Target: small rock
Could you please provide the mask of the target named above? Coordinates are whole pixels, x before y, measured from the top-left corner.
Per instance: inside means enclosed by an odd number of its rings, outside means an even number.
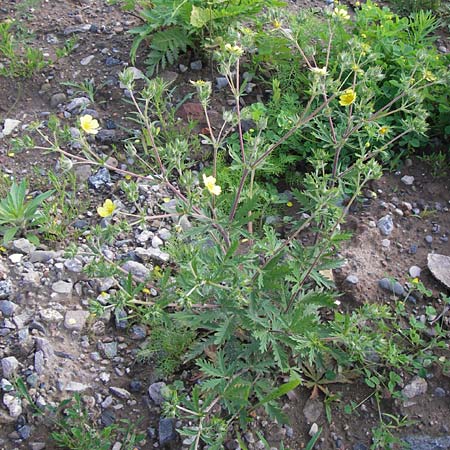
[[[308,434],[312,437],[314,437],[317,433],[319,429],[318,424],[314,422],[311,427]]]
[[[41,262],[46,263],[58,257],[61,254],[58,252],[52,251],[38,250],[37,250],[30,253],[30,262],[34,263],[37,262]]]
[[[166,241],[170,239],[171,238],[171,234],[170,231],[164,228],[161,228],[158,233],[160,238],[164,241]]]
[[[122,265],[122,269],[126,271],[139,278],[144,279],[148,278],[151,274],[151,269],[148,268],[142,264],[138,262],[134,261],[127,261],[126,263]]]
[[[155,235],[152,239],[152,243],[151,244],[153,248],[158,248],[163,245],[163,241],[160,237],[156,236]]]
[[[437,397],[442,398],[446,396],[446,390],[440,387],[436,387],[434,391],[434,395]]]
[[[112,129],[102,129],[97,133],[95,137],[97,141],[103,144],[109,144],[117,142],[119,140],[117,136],[116,130]]]
[[[88,181],[90,186],[94,188],[95,189],[99,189],[102,187],[111,183],[111,179],[109,171],[107,168],[101,167],[97,172],[97,173],[89,177]]]
[[[346,277],[346,282],[351,283],[349,284],[354,284],[354,285],[358,284],[359,280],[359,278],[355,275],[350,275]]]
[[[136,393],[141,391],[142,389],[142,382],[139,380],[132,380],[129,385],[131,392]]]
[[[68,282],[60,280],[52,284],[52,288],[53,292],[63,295],[71,296],[73,288],[73,283],[69,281]]]
[[[130,332],[130,338],[134,340],[140,340],[145,339],[145,338],[147,334],[145,327],[141,325],[136,324],[131,327]]]
[[[198,71],[202,70],[203,65],[201,60],[197,60],[190,63],[190,66],[191,70]]]
[[[63,30],[63,34],[67,36],[68,35],[72,34],[85,33],[91,30],[91,25],[89,24],[84,24],[82,25],[70,26],[66,28]]]
[[[433,237],[430,235],[426,235],[424,239],[427,243],[427,244],[431,245],[433,241]]]
[[[17,372],[19,366],[19,362],[18,361],[14,356],[12,356],[8,357],[2,358],[1,362],[3,377],[9,380],[10,379],[14,377],[14,376]]]
[[[37,374],[40,375],[45,372],[44,371],[45,363],[44,354],[42,350],[37,350],[34,355],[34,368]]]
[[[427,264],[429,269],[435,278],[441,282],[449,288],[450,288],[450,257],[445,255],[440,254],[436,254],[430,253],[427,258]]]
[[[6,393],[3,397],[3,403],[7,408],[10,416],[15,418],[19,417],[22,413],[22,407],[20,398],[17,397],[13,395]]]
[[[95,57],[95,55],[89,55],[81,60],[80,63],[82,66],[86,66],[90,64],[93,60]]]
[[[44,450],[46,448],[46,444],[43,442],[33,442],[28,446],[30,446],[30,450]]]
[[[409,254],[413,254],[413,255],[417,253],[417,247],[418,249],[417,245],[413,244],[412,244],[409,249],[408,252]]]
[[[21,239],[17,239],[12,242],[12,247],[14,251],[20,252],[24,254],[29,254],[34,251],[36,250],[36,249],[35,245],[31,243],[28,239],[24,238],[19,238]]]
[[[166,383],[162,382],[157,382],[152,384],[151,384],[148,389],[148,393],[153,402],[157,405],[161,405],[165,400],[163,393],[165,388],[166,388]]]
[[[31,435],[32,429],[30,425],[27,424],[17,429],[20,439],[26,440],[29,439]]]
[[[90,388],[89,387],[89,386],[85,384],[78,382],[70,381],[64,386],[64,390],[68,392],[82,392]]]
[[[396,281],[388,278],[384,278],[380,280],[379,280],[378,284],[381,288],[390,292],[398,296],[404,296],[406,292],[402,285]]]
[[[414,177],[412,176],[408,176],[406,175],[401,178],[402,183],[408,186],[412,186],[414,182]]]
[[[66,107],[67,111],[73,114],[77,114],[84,110],[90,103],[89,99],[85,97],[77,97],[79,98],[74,98]]]
[[[57,106],[65,103],[67,99],[66,95],[63,93],[56,93],[52,95],[50,99],[50,105],[52,108],[56,108]]]
[[[115,58],[111,56],[108,56],[105,61],[105,65],[111,67],[109,66],[120,65],[122,63],[120,59]]]
[[[8,119],[5,119],[3,128],[2,132],[3,136],[7,136],[9,135],[20,125],[21,121],[19,120],[12,119],[6,118]]]
[[[113,359],[117,354],[118,350],[118,346],[117,342],[113,341],[115,342],[104,343],[100,343],[99,347],[100,351],[102,351],[105,357],[109,359]]]
[[[417,376],[412,379],[410,383],[405,386],[401,391],[403,395],[409,399],[425,394],[427,391],[428,386],[426,380]]]
[[[71,311],[67,311],[65,315],[64,324],[65,328],[69,330],[73,330],[80,331],[83,329],[90,314],[88,311],[80,310],[75,310]]]
[[[228,86],[228,81],[226,77],[216,77],[216,86],[218,90],[222,89]]]
[[[14,254],[9,255],[8,259],[14,264],[16,264],[20,263],[23,258],[23,254],[18,253],[14,253]]]
[[[163,252],[157,248],[148,248],[136,247],[135,250],[136,255],[144,261],[154,260],[158,262],[168,262],[170,259],[170,255],[167,253]]]
[[[83,264],[79,259],[75,258],[71,259],[69,259],[64,262],[64,265],[67,270],[74,273],[81,273],[83,268]]]
[[[411,266],[409,269],[409,275],[413,278],[419,278],[421,274],[421,268],[417,266]]]
[[[322,402],[318,399],[308,399],[303,409],[303,413],[306,419],[307,423],[313,423],[317,421],[323,412],[324,408],[324,406]]]
[[[12,293],[12,282],[8,279],[6,280],[1,280],[0,283],[0,299],[7,299]]]
[[[43,309],[39,311],[39,314],[41,318],[44,322],[51,323],[57,323],[62,321],[63,317],[61,313],[55,309],[47,308],[48,309]]]
[[[161,447],[163,447],[174,442],[178,439],[178,436],[175,425],[175,420],[170,418],[161,418],[159,422],[159,428],[158,426],[159,434],[159,443]]]
[[[390,215],[386,215],[378,220],[377,225],[378,228],[383,235],[388,236],[391,234],[394,229],[394,224]]]
[[[105,409],[101,414],[101,415],[100,419],[103,426],[106,427],[111,426],[115,421],[115,414],[113,410],[111,409]]]
[[[6,317],[10,317],[14,315],[14,313],[18,306],[14,303],[8,300],[0,300],[0,312]]]
[[[383,239],[381,242],[382,247],[384,248],[388,248],[390,247],[391,241],[388,239]]]
[[[130,392],[123,388],[111,386],[109,389],[109,392],[117,397],[125,400],[130,398],[131,396]]]

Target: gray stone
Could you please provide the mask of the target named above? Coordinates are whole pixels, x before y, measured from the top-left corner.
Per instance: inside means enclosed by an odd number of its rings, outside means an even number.
[[[216,85],[217,89],[222,89],[228,86],[228,81],[226,77],[216,77]]]
[[[162,262],[167,263],[170,259],[170,255],[167,253],[163,252],[158,248],[147,248],[137,247],[136,249],[135,247],[135,252],[138,257],[145,261],[154,260],[158,262]]]
[[[2,132],[3,136],[7,136],[11,134],[20,124],[21,122],[20,120],[12,119],[6,118],[8,119],[5,119],[3,128]]]
[[[448,450],[450,447],[450,436],[435,437],[423,435],[415,435],[411,436],[407,436],[402,439],[409,444],[411,449],[416,450]]]
[[[430,235],[426,235],[424,239],[427,243],[431,245],[433,241],[433,237]]]
[[[83,264],[79,259],[75,258],[71,259],[69,259],[64,262],[64,265],[67,270],[74,273],[81,273],[83,268]]]
[[[14,390],[14,387],[10,381],[5,378],[2,378],[0,382],[0,386],[1,390],[5,392],[9,392]]]
[[[324,410],[324,406],[322,402],[318,399],[308,399],[303,409],[303,413],[305,417],[308,424],[313,424],[311,423],[317,422]]]
[[[109,392],[115,396],[122,399],[129,399],[131,396],[130,392],[125,389],[118,387],[111,386],[109,389]]]
[[[73,283],[70,281],[64,281],[60,280],[52,284],[52,288],[53,292],[63,295],[71,296],[73,288]]]
[[[138,262],[134,261],[127,261],[126,263],[122,265],[122,269],[131,274],[139,278],[144,279],[148,278],[151,274],[151,269],[148,268],[142,264]]]
[[[163,241],[160,237],[156,236],[155,235],[152,239],[152,243],[151,244],[153,248],[158,248],[163,245]]]
[[[37,250],[30,253],[30,262],[34,263],[37,262],[41,262],[46,263],[60,256],[60,252],[51,251]]]
[[[421,268],[417,266],[411,266],[409,269],[409,275],[413,278],[419,278],[421,274]]]
[[[91,55],[87,56],[80,61],[80,63],[82,66],[86,66],[90,64],[93,60],[95,57],[95,55]]]
[[[148,393],[153,402],[157,405],[161,405],[165,400],[163,393],[165,388],[166,388],[166,383],[162,382],[157,382],[152,384],[151,384],[148,389]]]
[[[378,220],[377,225],[378,228],[383,235],[388,236],[391,234],[394,229],[394,224],[391,216],[390,215],[386,215]]]
[[[65,328],[69,330],[73,330],[80,331],[83,329],[90,314],[88,311],[80,310],[74,310],[70,311],[67,311],[65,315],[64,324]]]
[[[52,108],[56,108],[57,106],[66,102],[67,98],[65,94],[63,93],[55,93],[57,94],[53,94],[50,99],[50,105]]]
[[[116,355],[117,357],[118,347],[117,342],[113,341],[115,342],[101,343],[100,342],[99,349],[102,353],[103,352],[104,356],[109,359],[113,359]]]
[[[190,66],[191,70],[198,71],[202,70],[202,62],[201,60],[197,60],[190,63]]]
[[[147,334],[145,327],[141,325],[136,324],[131,327],[130,332],[130,338],[134,340],[140,340],[145,339],[145,338]]]
[[[171,237],[171,232],[165,228],[161,228],[158,233],[160,238],[164,241],[166,241],[170,239]]]
[[[47,323],[57,323],[62,321],[63,317],[61,313],[55,309],[47,308],[48,309],[43,309],[39,311],[40,316],[43,321]]]
[[[64,386],[64,390],[68,392],[82,392],[90,388],[89,387],[89,386],[85,384],[78,382],[70,381]]]
[[[119,140],[117,136],[116,131],[113,129],[110,130],[106,129],[103,129],[99,130],[95,137],[97,141],[98,141],[103,144],[108,144],[118,142]]]
[[[446,396],[446,390],[440,387],[436,387],[434,391],[434,395],[437,397],[442,398]]]
[[[23,258],[24,255],[19,253],[15,253],[10,255],[9,254],[8,258],[13,264],[17,264],[21,262]]]
[[[11,317],[14,313],[18,306],[14,303],[8,300],[0,300],[0,312],[6,317]]]
[[[159,443],[162,448],[166,447],[166,446],[174,444],[178,438],[178,434],[176,430],[175,419],[167,418],[161,418],[159,422],[159,428],[158,426],[159,434]]]
[[[3,403],[7,408],[10,416],[15,418],[19,417],[22,413],[22,407],[20,398],[17,397],[11,394],[6,393],[3,397]]]
[[[71,113],[76,114],[80,113],[81,112],[90,104],[90,100],[88,98],[84,97],[78,97],[74,99],[66,106],[66,110]]]
[[[429,253],[427,259],[427,264],[429,269],[435,278],[449,288],[450,288],[450,257],[445,255],[439,254],[435,254]]]
[[[113,424],[114,423],[116,418],[115,415],[114,411],[111,409],[105,409],[101,414],[101,415],[100,419],[103,426],[106,427],[107,427]]]
[[[13,356],[8,357],[2,358],[1,362],[3,377],[7,379],[11,379],[17,372],[19,365],[19,361]]]
[[[392,293],[398,296],[403,296],[407,293],[406,292],[404,288],[401,284],[394,280],[392,280],[388,278],[384,278],[378,281],[378,283],[379,287]]]
[[[357,276],[355,275],[350,275],[346,277],[346,282],[351,283],[349,284],[354,284],[354,285],[358,284],[359,280]]]
[[[54,351],[52,346],[48,340],[44,338],[38,337],[35,340],[36,349],[37,351],[41,350],[46,358],[49,360],[53,359],[54,355]]]
[[[428,386],[426,380],[420,377],[416,376],[401,390],[402,394],[409,399],[425,394],[427,391]]]
[[[34,366],[36,373],[40,375],[44,372],[45,362],[44,358],[44,354],[42,350],[37,350],[34,355]]]
[[[12,293],[12,282],[8,279],[4,280],[1,280],[0,283],[0,299],[7,299]]]
[[[21,427],[17,429],[20,439],[25,440],[29,439],[31,435],[32,431],[32,427],[30,425],[26,424]]]
[[[85,33],[91,30],[91,25],[89,24],[82,24],[84,25],[80,25],[70,26],[64,29],[63,34],[67,36],[68,35],[81,33]]]
[[[30,450],[44,450],[46,448],[46,444],[43,442],[33,442],[29,444]]]
[[[406,175],[401,178],[402,183],[408,186],[412,186],[414,182],[414,177],[412,176],[408,176]]]
[[[88,178],[89,185],[95,189],[99,189],[102,187],[111,183],[111,179],[109,171],[107,168],[102,167],[93,175]]]
[[[14,251],[20,252],[25,254],[29,254],[34,251],[36,250],[36,248],[28,239],[24,238],[19,238],[21,239],[17,239],[12,242],[12,247]]]

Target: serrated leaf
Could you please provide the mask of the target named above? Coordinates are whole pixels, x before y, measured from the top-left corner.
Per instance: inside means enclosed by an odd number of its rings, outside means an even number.
[[[210,22],[211,16],[209,10],[199,7],[193,5],[192,8],[190,19],[190,24],[195,27],[198,28],[202,28]]]

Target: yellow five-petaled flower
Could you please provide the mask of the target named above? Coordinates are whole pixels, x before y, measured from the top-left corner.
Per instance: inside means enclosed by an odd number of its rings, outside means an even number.
[[[203,181],[205,186],[212,195],[216,195],[217,196],[221,194],[221,187],[217,185],[216,184],[216,178],[212,176],[207,176],[203,173]]]
[[[112,215],[116,208],[116,206],[112,200],[110,199],[106,199],[103,204],[103,205],[98,207],[97,210],[98,214],[103,218],[108,217]]]
[[[351,88],[347,89],[346,89],[342,95],[340,95],[339,99],[339,104],[343,106],[348,106],[352,104],[356,99],[356,92]]]
[[[337,18],[341,20],[349,20],[350,18],[350,16],[346,9],[341,7],[336,7],[334,10],[332,15]]]
[[[97,134],[99,130],[99,122],[90,115],[88,114],[80,117],[80,124],[82,129],[88,134]]]

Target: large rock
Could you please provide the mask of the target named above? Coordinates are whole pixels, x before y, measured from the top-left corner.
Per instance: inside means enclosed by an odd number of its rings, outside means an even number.
[[[450,289],[450,257],[445,255],[429,253],[427,259],[428,267],[434,277],[445,285]]]
[[[450,449],[450,436],[444,436],[438,437],[414,435],[415,436],[407,436],[402,439],[409,444],[411,449],[418,450],[446,450]]]

